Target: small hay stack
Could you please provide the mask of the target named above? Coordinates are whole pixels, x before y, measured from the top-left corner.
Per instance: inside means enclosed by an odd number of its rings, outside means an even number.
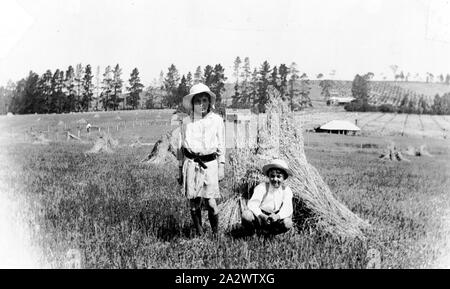
[[[407,150],[404,151],[405,154],[411,156],[416,156],[416,151],[414,147],[412,146],[408,146]]]
[[[294,221],[299,229],[312,227],[338,238],[365,238],[362,230],[369,228],[369,224],[357,216],[337,200],[318,172],[307,160],[305,155],[302,131],[287,107],[278,96],[272,96],[267,109],[267,126],[263,125],[258,129],[258,146],[254,149],[241,149],[231,154],[230,160],[233,172],[234,185],[234,195],[220,205],[221,223],[222,229],[229,230],[240,222],[240,215],[252,193],[254,187],[261,182],[265,181],[266,177],[261,172],[262,165],[269,159],[279,157],[287,160],[294,174],[288,181],[294,195]]]
[[[88,123],[87,120],[86,121],[83,117],[82,119],[80,119],[77,121],[75,122],[78,124],[84,125]]]
[[[33,134],[32,136],[33,140],[32,144],[47,145],[49,145],[50,141],[49,138],[48,140],[44,134],[40,134],[36,135]]]
[[[417,156],[425,156],[432,157],[434,156],[430,154],[426,149],[426,145],[421,145],[419,149],[416,153]]]
[[[86,151],[87,154],[94,154],[103,152],[108,153],[113,153],[113,149],[117,147],[118,145],[118,141],[112,138],[111,135],[107,134],[103,134],[103,135],[99,137],[96,141],[94,145],[90,150]]]
[[[171,132],[163,135],[155,144],[150,154],[145,157],[141,162],[149,164],[176,164],[177,160],[176,156],[177,154],[176,148],[177,148],[178,139],[179,131],[179,127]]]
[[[388,147],[386,152],[379,157],[380,160],[385,161],[403,161],[410,162],[410,160],[404,157],[402,153],[396,148],[395,143],[391,143]]]

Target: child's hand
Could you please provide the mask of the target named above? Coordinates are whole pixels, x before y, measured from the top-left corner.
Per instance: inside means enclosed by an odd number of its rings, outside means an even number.
[[[279,215],[278,215],[274,213],[273,213],[269,216],[269,220],[272,222],[276,222],[280,219]]]

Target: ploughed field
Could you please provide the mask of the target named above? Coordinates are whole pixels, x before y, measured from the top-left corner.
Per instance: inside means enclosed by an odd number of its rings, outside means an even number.
[[[203,221],[208,233],[200,238],[193,238],[190,228],[191,222],[187,202],[180,193],[176,178],[176,167],[142,164],[138,162],[152,150],[149,146],[131,147],[134,138],[143,137],[142,142],[155,142],[163,132],[170,131],[170,112],[160,118],[166,122],[157,123],[154,112],[140,112],[100,113],[96,119],[86,114],[15,116],[1,119],[0,182],[2,193],[15,202],[20,202],[21,213],[10,217],[23,218],[34,245],[40,248],[40,263],[46,267],[64,267],[68,249],[78,249],[84,257],[84,266],[90,268],[323,268],[365,268],[369,260],[365,257],[370,248],[380,251],[382,268],[418,268],[439,266],[439,259],[449,248],[447,238],[450,231],[445,222],[448,213],[449,159],[448,140],[438,137],[409,136],[406,131],[420,128],[420,122],[411,122],[403,136],[398,134],[350,136],[304,133],[306,157],[318,170],[337,198],[358,215],[372,223],[372,229],[367,232],[367,240],[337,240],[313,230],[286,234],[270,239],[255,237],[240,239],[223,234],[218,240],[211,239],[209,225],[205,212]],[[78,134],[77,121],[82,118],[105,128],[120,143],[113,153],[85,154],[93,143],[65,139],[65,130],[70,129],[72,133]],[[391,140],[400,148],[425,144],[433,157],[408,157],[412,162],[383,162],[377,158]],[[388,121],[405,115],[358,114],[362,117],[359,123],[368,125],[381,119],[384,124],[383,133],[402,121]],[[32,125],[34,130],[44,130],[51,141],[48,145],[31,143],[26,133]],[[225,198],[230,193],[231,173],[228,166],[222,186]],[[439,123],[444,126],[446,117],[422,121],[424,126]],[[88,139],[87,132],[80,126],[80,139]],[[307,122],[315,116],[310,115],[302,117]],[[58,127],[60,121],[67,125]],[[58,138],[51,136],[59,132]]]

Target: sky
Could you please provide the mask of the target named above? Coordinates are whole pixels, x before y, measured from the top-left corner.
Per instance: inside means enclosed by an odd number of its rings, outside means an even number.
[[[376,78],[393,77],[390,65],[399,65],[399,71],[423,74],[430,71],[434,74],[450,73],[450,0],[321,0],[317,1],[281,0],[233,0],[229,1],[201,0],[177,1],[107,0],[1,0],[0,5],[0,86],[11,80],[16,81],[26,76],[30,70],[42,75],[48,68],[53,71],[57,68],[66,70],[69,65],[90,64],[94,69],[98,66],[104,71],[105,66],[119,64],[123,70],[123,79],[128,79],[133,67],[139,69],[142,82],[147,86],[173,63],[182,74],[195,71],[197,66],[223,64],[229,81],[233,81],[232,69],[235,56],[249,57],[252,67],[259,67],[265,59],[272,65],[297,63],[298,69],[313,78],[319,73],[327,75],[333,70],[337,71],[334,78],[351,80],[358,73],[374,72]]]

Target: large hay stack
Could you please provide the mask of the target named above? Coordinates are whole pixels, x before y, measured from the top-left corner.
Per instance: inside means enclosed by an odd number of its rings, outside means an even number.
[[[223,230],[229,230],[240,222],[240,214],[251,194],[254,187],[259,183],[267,179],[261,172],[262,165],[269,159],[279,157],[287,160],[294,174],[288,181],[294,195],[294,221],[300,229],[312,227],[339,238],[364,238],[363,229],[368,228],[369,224],[354,214],[344,205],[337,200],[316,169],[307,161],[304,150],[302,131],[285,104],[277,97],[273,97],[267,108],[267,124],[260,125],[258,132],[258,143],[256,148],[242,149],[235,152],[230,155],[231,164],[234,176],[234,193],[232,197],[220,205],[221,223]]]

